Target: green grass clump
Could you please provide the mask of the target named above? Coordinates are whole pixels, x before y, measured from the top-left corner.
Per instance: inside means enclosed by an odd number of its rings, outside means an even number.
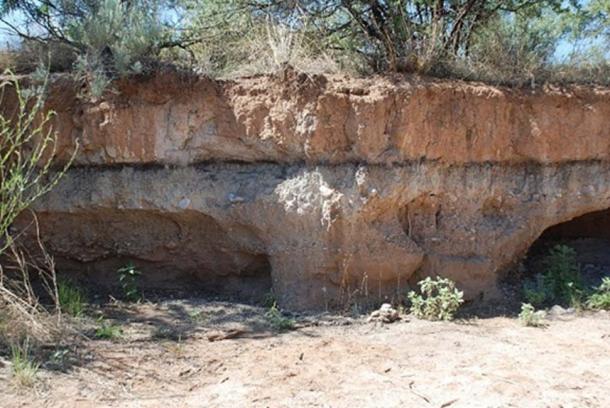
[[[80,317],[84,312],[86,304],[86,297],[82,290],[70,281],[60,281],[57,286],[58,292],[58,299],[62,312],[66,313],[74,317]]]
[[[122,336],[123,332],[120,326],[103,322],[102,322],[101,326],[97,328],[95,332],[95,336],[97,339],[110,340],[114,340],[118,339]]]
[[[23,387],[32,387],[36,380],[39,369],[39,364],[34,362],[30,354],[29,342],[26,340],[23,344],[19,344],[11,346],[11,352],[12,378],[16,385]]]

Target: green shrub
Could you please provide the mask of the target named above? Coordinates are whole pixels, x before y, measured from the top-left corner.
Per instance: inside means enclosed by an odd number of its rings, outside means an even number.
[[[408,298],[411,304],[410,310],[417,318],[431,320],[452,320],[456,312],[463,302],[463,293],[455,288],[454,282],[448,279],[439,277],[433,279],[429,277],[419,282],[421,294],[412,291],[408,293]]]
[[[550,62],[556,47],[556,42],[560,32],[559,26],[541,18],[533,18],[529,16],[505,16],[493,20],[475,34],[469,50],[470,54],[468,58],[456,58],[451,69],[458,75],[460,66],[464,68],[462,75],[467,78],[497,83],[502,83],[519,85],[540,83],[545,79],[546,73],[550,68]]]
[[[218,71],[243,73],[267,72],[285,62],[299,69],[322,66],[359,69],[362,73],[374,71],[406,71],[518,85],[537,84],[547,81],[608,82],[608,50],[607,7],[602,0],[592,0],[578,6],[557,0],[523,1],[517,8],[513,0],[474,0],[456,2],[363,0],[313,2],[290,2],[286,1],[212,0],[206,1],[182,0],[189,23],[186,28],[187,36],[193,38],[205,33],[204,38],[212,40],[197,42],[189,48],[192,57],[205,72]],[[571,47],[569,58],[557,59],[557,49]],[[269,26],[290,28],[275,33],[264,28]],[[594,44],[600,48],[600,52],[593,54]],[[599,53],[601,59],[590,58]]]
[[[100,327],[97,328],[95,332],[95,337],[99,339],[112,340],[119,339],[122,335],[122,330],[120,326],[112,324],[102,321]]]
[[[550,249],[549,253],[544,260],[545,269],[544,274],[544,282],[547,289],[553,297],[553,300],[557,300],[572,304],[577,299],[581,297],[583,287],[579,265],[576,261],[576,251],[570,247],[565,245],[557,245]]]
[[[35,382],[39,368],[39,364],[33,361],[30,354],[30,348],[28,340],[26,339],[23,344],[19,344],[11,346],[11,354],[12,376],[14,381],[18,386],[27,387],[33,386]]]
[[[0,269],[0,314],[9,321],[0,331],[0,343],[11,344],[19,342],[26,336],[34,340],[34,344],[54,338],[57,319],[39,301],[40,297],[34,289],[32,279],[35,275],[39,287],[57,305],[56,280],[54,264],[45,252],[43,244],[39,245],[41,256],[36,256],[22,247],[19,238],[25,236],[25,230],[13,230],[14,222],[20,215],[24,215],[29,206],[55,186],[66,172],[71,160],[64,165],[55,161],[58,144],[57,135],[53,128],[54,113],[45,109],[47,91],[48,73],[41,68],[28,81],[29,88],[22,88],[23,81],[9,72],[5,72],[0,83],[0,185],[0,257],[2,265]],[[32,235],[39,233],[35,214],[30,225]],[[11,273],[6,273],[10,264]]]
[[[138,280],[141,273],[135,268],[134,264],[130,262],[125,267],[118,269],[119,281],[120,286],[123,292],[123,294],[126,300],[133,302],[139,301],[141,298],[140,293],[138,289]]]
[[[525,303],[521,307],[521,311],[518,317],[520,321],[524,326],[531,327],[540,327],[542,324],[542,317],[535,309],[531,304]]]
[[[596,288],[593,294],[591,294],[586,303],[587,307],[593,309],[597,309],[610,310],[610,277],[604,277],[600,286]]]
[[[556,245],[550,249],[548,255],[544,258],[543,262],[545,269],[542,274],[537,274],[533,280],[525,281],[523,288],[524,296],[527,302],[535,306],[540,306],[544,304],[557,303],[561,303],[568,304],[573,307],[580,308],[584,297],[583,285],[579,265],[576,260],[576,253],[574,249],[564,245]]]
[[[56,172],[52,170],[55,164],[53,160],[57,145],[57,135],[52,126],[54,111],[45,111],[44,107],[48,76],[46,72],[37,72],[36,76],[43,82],[40,86],[34,86],[30,89],[22,89],[18,80],[10,71],[2,74],[7,77],[0,82],[0,103],[4,102],[5,95],[15,95],[15,109],[7,109],[10,113],[0,113],[0,200],[0,256],[14,243],[8,231],[15,219],[35,201],[53,188],[68,169],[69,163]]]
[[[120,0],[102,0],[85,16],[74,20],[68,31],[68,35],[73,42],[80,44],[85,51],[79,56],[75,65],[77,74],[89,85],[90,97],[99,98],[113,79],[143,72],[149,58],[159,54],[159,46],[163,39],[163,29],[159,20],[155,15],[154,9],[142,1],[136,1],[129,5],[125,2]]]
[[[62,311],[74,317],[78,317],[81,316],[85,308],[86,302],[86,297],[83,292],[70,281],[59,281],[57,286],[58,294],[58,300]]]
[[[49,60],[48,65],[55,69],[73,69],[75,76],[89,86],[85,88],[88,95],[95,98],[101,96],[109,83],[114,79],[134,74],[139,74],[152,67],[152,63],[158,59],[162,48],[179,44],[179,30],[170,30],[169,25],[160,14],[170,14],[168,9],[161,10],[164,0],[102,0],[96,1],[52,0],[42,2],[35,0],[7,1],[5,6],[0,7],[0,17],[5,17],[9,14],[16,13],[24,29],[12,29],[24,40],[20,52],[26,56],[33,52],[37,54],[26,59],[26,67],[32,65],[31,60]],[[36,30],[29,30],[33,25]]]
[[[271,325],[275,330],[282,331],[294,330],[295,326],[295,320],[285,317],[275,303],[269,309],[265,315],[266,318]]]

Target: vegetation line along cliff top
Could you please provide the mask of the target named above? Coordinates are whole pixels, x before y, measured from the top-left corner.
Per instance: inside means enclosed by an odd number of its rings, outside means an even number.
[[[357,74],[388,72],[416,72],[435,76],[459,78],[505,84],[534,86],[546,82],[608,83],[609,29],[607,24],[610,7],[607,0],[500,0],[414,1],[302,0],[294,1],[272,0],[203,0],[103,0],[99,1],[5,0],[1,4],[0,14],[9,48],[3,53],[3,64],[18,71],[32,70],[40,63],[54,71],[70,71],[86,83],[90,95],[99,95],[112,79],[157,69],[160,64],[173,64],[214,76],[229,77],[274,72],[288,64],[303,72],[316,73],[347,72]]]

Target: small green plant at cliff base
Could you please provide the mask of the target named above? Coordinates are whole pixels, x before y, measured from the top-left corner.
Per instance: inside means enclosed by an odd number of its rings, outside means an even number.
[[[26,339],[23,344],[18,344],[11,346],[11,354],[12,376],[16,385],[24,387],[30,387],[34,385],[37,375],[40,366],[31,359],[29,341]]]
[[[96,329],[95,333],[95,337],[99,339],[108,340],[114,340],[119,339],[122,335],[122,330],[120,326],[105,322],[102,318],[100,320],[101,325]]]
[[[529,327],[538,327],[542,326],[542,318],[540,314],[535,310],[534,306],[528,303],[524,303],[521,307],[521,311],[518,317],[522,325]]]
[[[208,314],[201,310],[192,310],[188,312],[187,312],[189,319],[194,323],[199,323],[206,322],[209,318]]]
[[[58,300],[62,311],[74,317],[78,317],[81,316],[85,308],[86,300],[84,293],[70,281],[59,281],[57,286],[58,294]]]
[[[140,293],[138,289],[138,280],[141,273],[135,268],[134,264],[130,262],[124,267],[119,269],[117,272],[119,276],[119,283],[123,292],[125,299],[132,302],[135,302],[141,299]]]
[[[548,254],[543,260],[545,268],[544,273],[536,275],[533,280],[524,281],[523,292],[526,302],[537,307],[547,304],[558,303],[568,304],[575,308],[582,308],[584,297],[583,287],[579,265],[576,260],[576,252],[570,247],[563,245],[557,245],[550,249]]]
[[[295,326],[295,320],[285,317],[275,303],[269,308],[269,309],[265,315],[266,318],[270,324],[275,330],[282,331],[294,330]]]
[[[276,298],[273,292],[269,292],[265,293],[264,298],[263,296],[262,303],[263,307],[268,308],[272,308],[277,302]]]
[[[545,270],[544,275],[544,284],[553,301],[561,301],[576,306],[581,303],[583,286],[580,274],[580,267],[576,260],[576,251],[570,247],[563,245],[557,245],[550,249],[549,253],[544,260]]]
[[[544,280],[544,276],[541,274],[536,274],[533,280],[529,280],[524,282],[523,291],[525,299],[528,303],[534,306],[538,307],[544,304],[551,296],[545,285]]]
[[[452,320],[456,312],[463,302],[463,292],[456,289],[454,282],[449,279],[440,277],[434,278],[428,277],[418,283],[421,293],[419,294],[413,291],[408,293],[408,298],[411,304],[410,310],[417,318],[429,320]]]
[[[594,293],[590,295],[589,299],[587,301],[587,307],[592,309],[603,310],[610,310],[610,277],[604,277],[600,286],[595,289]]]

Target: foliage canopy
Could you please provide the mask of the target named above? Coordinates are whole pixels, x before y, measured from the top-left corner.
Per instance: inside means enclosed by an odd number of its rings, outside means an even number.
[[[266,0],[5,0],[0,11],[0,18],[25,40],[51,44],[61,44],[76,53],[78,70],[85,73],[90,83],[93,72],[99,82],[98,87],[116,77],[145,71],[155,61],[166,59],[214,74],[251,73],[242,66],[255,63],[257,71],[274,70],[286,62],[296,66],[304,59],[315,63],[300,64],[305,70],[318,65],[368,72],[392,71],[415,72],[509,83],[525,83],[538,78],[568,80],[588,75],[584,81],[607,82],[610,51],[610,0]],[[10,17],[16,13],[24,18],[23,24],[14,24]]]

